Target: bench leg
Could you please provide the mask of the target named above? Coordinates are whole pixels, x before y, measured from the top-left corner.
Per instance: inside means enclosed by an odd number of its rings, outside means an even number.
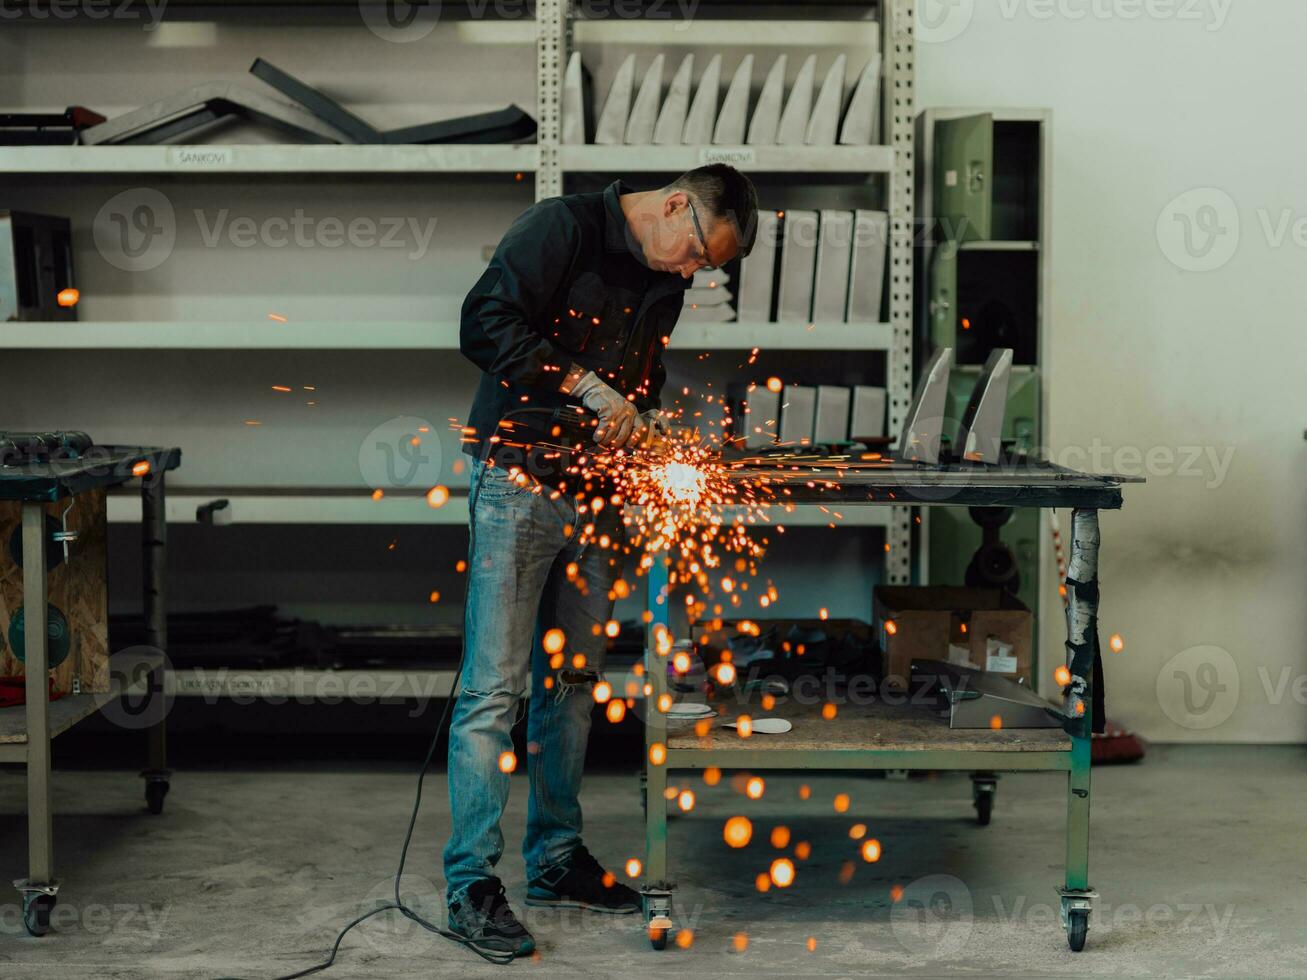
[[[50,911],[53,907],[58,886],[53,874],[53,841],[51,795],[51,741],[49,731],[49,677],[48,662],[46,548],[45,506],[39,502],[25,502],[22,506],[25,704],[28,838],[28,877],[14,882],[22,897],[25,925],[32,935],[43,935],[48,929]]]
[[[1072,739],[1071,766],[1068,775],[1066,861],[1066,878],[1061,893],[1061,915],[1071,949],[1080,952],[1085,942],[1094,893],[1090,888],[1088,876],[1088,853],[1094,661],[1098,648],[1097,626],[1099,597],[1098,558],[1100,539],[1097,511],[1076,509],[1073,513],[1067,579],[1067,664],[1072,678],[1065,695],[1065,710],[1072,720],[1068,727]]]
[[[665,756],[656,765],[650,758],[652,746],[660,745],[665,753],[667,740],[666,716],[657,709],[658,698],[666,692],[666,656],[657,652],[659,630],[668,628],[670,619],[667,563],[663,555],[658,555],[648,573],[647,585],[648,609],[651,613],[644,662],[647,694],[644,699],[645,727],[645,796],[646,852],[644,885],[641,889],[644,920],[651,944],[656,949],[665,949],[673,924],[672,884],[667,881],[667,806],[665,793],[668,781],[668,766]]]
[[[147,764],[141,775],[145,781],[145,794],[148,810],[154,814],[160,814],[170,785],[170,771],[166,766],[166,716],[168,705],[165,689],[168,668],[167,653],[166,587],[167,581],[166,557],[167,535],[165,473],[155,472],[142,479],[142,526],[143,610],[146,644],[165,655],[160,666],[149,678],[149,700],[145,710],[150,721],[147,731]]]

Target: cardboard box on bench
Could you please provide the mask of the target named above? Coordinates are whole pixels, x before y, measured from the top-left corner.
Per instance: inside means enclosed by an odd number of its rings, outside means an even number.
[[[875,625],[884,655],[884,680],[888,687],[903,689],[913,660],[938,660],[960,662],[965,658],[972,666],[1016,680],[1032,683],[1033,616],[1020,600],[1004,590],[947,586],[880,586],[874,592]]]

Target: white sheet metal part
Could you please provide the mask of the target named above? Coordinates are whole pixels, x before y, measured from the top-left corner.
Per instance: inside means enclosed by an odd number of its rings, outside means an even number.
[[[751,719],[750,727],[753,734],[783,734],[789,732],[793,727],[792,723],[786,719],[771,717]],[[722,727],[735,730],[738,726],[738,722],[726,722]]]
[[[999,463],[1001,455],[1001,436],[1006,411],[1007,395],[1014,353],[1012,348],[1001,348],[991,351],[972,392],[959,429],[958,440],[961,456],[969,461],[990,464]]]
[[[877,52],[871,56],[855,88],[846,111],[840,133],[839,142],[844,145],[868,145],[878,142],[879,137],[881,53]]]
[[[890,228],[889,213],[882,211],[859,209],[854,212],[853,243],[846,322],[876,323],[880,320]]]
[[[773,446],[776,442],[780,412],[781,394],[764,386],[756,386],[750,390],[742,385],[732,385],[731,400],[737,404],[737,410],[733,420],[733,436],[738,439],[742,437],[745,449],[758,449]]]
[[[787,54],[781,53],[777,58],[765,80],[748,127],[747,141],[748,145],[770,145],[776,143],[777,134],[784,91],[784,82],[787,65]]]
[[[682,138],[683,143],[689,145],[706,146],[712,142],[714,125],[716,120],[717,105],[720,88],[721,54],[716,54],[710,60],[701,77],[698,88],[688,111]]]
[[[851,439],[878,438],[884,436],[887,393],[884,387],[859,385],[853,387],[851,416],[849,434]]]
[[[582,144],[586,143],[585,122],[585,108],[583,98],[583,70],[580,51],[573,51],[564,74],[563,90],[561,142],[565,144]]]
[[[784,216],[780,279],[777,309],[777,321],[807,323],[811,316],[818,231],[818,219],[816,210],[787,209]]]
[[[679,315],[679,322],[711,323],[730,322],[736,319],[734,308],[728,304],[701,305],[691,304],[683,307]]]
[[[740,271],[738,312],[740,321],[770,322],[774,287],[774,276],[779,219],[776,211],[760,209],[758,213],[758,230],[753,250],[742,260]]]
[[[795,385],[785,385],[782,392],[781,400],[779,440],[782,445],[797,446],[811,446],[814,430],[816,399],[816,388],[811,386]]]
[[[840,112],[843,102],[846,56],[840,53],[827,73],[812,109],[805,135],[805,143],[811,145],[834,145],[840,118]]]
[[[655,57],[644,77],[629,116],[624,140],[627,144],[646,145],[652,142],[660,100],[665,57],[663,53],[659,53]]]
[[[851,395],[851,390],[847,387],[829,385],[818,385],[813,440],[817,444],[845,443],[849,437],[849,418]]]
[[[685,55],[673,77],[657,118],[653,140],[656,145],[681,145],[685,128],[692,84],[694,57],[692,53]]]
[[[753,53],[745,56],[737,68],[728,87],[726,95],[718,112],[712,139],[713,144],[737,146],[744,144],[753,64]]]
[[[630,54],[619,66],[596,128],[595,144],[618,145],[624,142],[634,81],[635,67],[635,54]]]
[[[698,269],[692,275],[690,288],[720,288],[730,281],[730,277],[719,269]]]
[[[816,265],[812,318],[814,322],[844,322],[850,278],[854,215],[851,211],[822,209],[820,213],[820,223]]]
[[[953,347],[942,347],[933,354],[917,383],[916,392],[906,418],[897,450],[899,460],[934,464],[939,462],[941,432],[948,391],[949,372],[952,364]]]
[[[816,55],[809,55],[802,65],[792,88],[779,122],[776,143],[784,145],[803,145],[811,113],[815,81]]]
[[[684,290],[684,305],[714,306],[728,303],[733,297],[733,293],[722,284],[710,287],[700,287],[692,286]]]

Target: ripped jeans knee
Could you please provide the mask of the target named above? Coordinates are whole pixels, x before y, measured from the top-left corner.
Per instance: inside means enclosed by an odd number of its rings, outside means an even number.
[[[481,701],[498,700],[515,700],[521,698],[524,692],[514,692],[504,688],[495,688],[487,690],[475,689],[468,687],[461,687],[460,693]]]
[[[459,694],[459,700],[464,705],[459,713],[465,716],[471,715],[484,718],[496,717],[511,713],[525,696],[525,692],[515,692],[503,687],[497,687],[482,689],[463,687]]]

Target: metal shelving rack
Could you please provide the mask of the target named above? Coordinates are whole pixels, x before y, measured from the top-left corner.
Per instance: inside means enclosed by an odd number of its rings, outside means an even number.
[[[51,350],[53,344],[62,350],[222,350],[237,347],[243,350],[402,350],[459,351],[458,324],[411,321],[298,321],[282,324],[264,320],[243,322],[119,322],[99,321],[59,324],[52,329],[48,323],[11,323],[4,326],[4,347],[11,349]],[[739,322],[679,324],[671,338],[670,349],[681,350],[820,349],[855,351],[888,351],[892,344],[889,324],[810,323],[805,325]]]
[[[536,200],[561,194],[566,173],[633,170],[677,173],[706,162],[700,147],[562,145],[562,79],[577,18],[573,0],[539,0],[534,4],[537,65],[536,144],[333,146],[261,145],[0,147],[0,175],[116,175],[153,174],[198,181],[234,174],[263,175],[308,174],[328,175],[387,174],[416,178],[429,174],[534,173]],[[913,0],[869,0],[851,5],[879,13],[884,145],[818,147],[750,146],[750,173],[883,175],[885,207],[890,213],[888,322],[879,324],[816,323],[807,325],[759,323],[680,324],[670,346],[694,350],[798,349],[885,352],[889,433],[900,430],[911,398],[912,366],[914,99]],[[457,325],[420,321],[350,323],[183,322],[167,321],[5,324],[4,347],[15,351],[191,350],[458,350]],[[241,522],[337,524],[465,524],[466,498],[456,497],[438,511],[400,494],[379,502],[315,488],[262,494],[257,487],[173,487],[166,520],[192,522],[196,507],[217,497],[230,498]],[[885,528],[885,581],[904,585],[913,577],[911,508],[860,508],[843,515],[844,526]],[[804,504],[782,518],[788,526],[825,526],[833,520],[824,508]],[[189,0],[184,8],[211,18],[242,9],[225,0]],[[132,500],[110,498],[110,520],[127,521],[137,517]],[[317,0],[295,10],[354,7],[357,0]],[[621,28],[638,37],[642,25],[630,22]]]
[[[888,143],[864,147],[749,147],[754,163],[741,169],[756,172],[883,173],[890,217],[888,322],[865,329],[852,325],[824,325],[820,335],[834,349],[885,349],[887,358],[887,432],[900,432],[911,401],[913,376],[915,92],[915,53],[913,31],[915,0],[872,0],[866,5],[878,12],[881,32],[883,131]],[[572,49],[575,14],[572,0],[540,0],[536,6],[538,37],[538,133],[539,161],[536,177],[537,200],[561,194],[567,171],[651,170],[684,171],[705,162],[704,152],[693,147],[561,145],[561,101],[563,72]],[[885,581],[890,584],[908,584],[912,579],[912,508],[893,507],[886,525]],[[752,342],[738,346],[820,346],[800,343],[805,337],[789,325],[771,331],[760,325],[749,329]],[[727,337],[745,325],[726,323],[707,330],[689,324],[701,349],[711,345],[712,336]],[[672,346],[684,345],[686,326],[678,326]],[[856,336],[863,329],[865,340]]]

